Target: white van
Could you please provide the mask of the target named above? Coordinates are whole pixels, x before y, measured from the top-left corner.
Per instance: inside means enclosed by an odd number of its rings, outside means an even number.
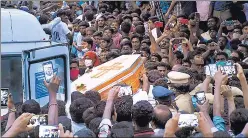
[[[29,81],[29,78],[35,78],[33,72],[28,72],[34,67],[30,64],[37,63],[34,65],[38,66],[38,63],[41,62],[58,57],[62,57],[63,61],[64,68],[63,72],[65,72],[64,77],[69,77],[69,54],[67,46],[61,45],[52,46],[48,36],[43,30],[39,22],[36,17],[26,12],[16,9],[3,9],[2,7],[1,12],[1,90],[4,89],[4,90],[8,89],[13,96],[13,100],[16,102],[22,102],[26,100],[31,98],[35,98],[36,101],[41,102],[43,106],[46,101],[41,101],[40,98],[45,98],[41,96],[37,99],[31,95],[36,92],[29,87],[35,86],[35,82]],[[64,83],[64,87],[68,88],[67,80]],[[67,99],[62,96],[61,99]],[[26,84],[28,80],[28,85]],[[62,94],[62,87],[61,92]]]

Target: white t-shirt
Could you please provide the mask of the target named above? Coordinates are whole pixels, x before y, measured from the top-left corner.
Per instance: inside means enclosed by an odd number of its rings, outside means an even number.
[[[77,46],[81,46],[82,45],[82,41],[83,37],[80,32],[77,34],[77,39],[76,44]]]
[[[66,35],[71,32],[70,31],[68,28],[67,24],[63,22],[61,22],[59,23],[52,28],[52,41],[60,43],[68,43],[67,37]]]

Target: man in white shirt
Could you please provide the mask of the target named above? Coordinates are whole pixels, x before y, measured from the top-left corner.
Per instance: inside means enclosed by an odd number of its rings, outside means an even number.
[[[82,46],[82,40],[85,36],[86,38],[86,28],[90,26],[89,25],[86,21],[82,21],[79,25],[79,32],[77,36],[77,40],[76,45],[78,46]]]
[[[57,24],[52,27],[52,40],[53,42],[62,43],[69,43],[68,38],[69,40],[72,36],[71,32],[68,28],[67,24],[65,22],[69,21],[68,20],[68,16],[67,18],[66,13],[64,10],[60,10],[59,12],[58,10],[57,16],[60,17],[62,22],[57,23]]]

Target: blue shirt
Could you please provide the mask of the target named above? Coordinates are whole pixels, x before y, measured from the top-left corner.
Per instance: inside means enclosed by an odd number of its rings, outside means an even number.
[[[213,122],[216,128],[220,131],[226,131],[225,124],[225,123],[224,119],[220,116],[214,116],[213,118]]]
[[[168,10],[170,6],[171,2],[169,1],[160,1],[160,7],[162,11],[164,14],[167,13]]]
[[[224,11],[230,9],[230,4],[233,2],[229,1],[215,1],[210,3],[212,4],[215,11]]]

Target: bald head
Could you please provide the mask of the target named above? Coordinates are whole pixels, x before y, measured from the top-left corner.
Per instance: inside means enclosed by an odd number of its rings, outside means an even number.
[[[172,114],[171,111],[170,111],[168,106],[164,105],[157,105],[154,109],[154,115],[152,120],[154,124],[157,128],[164,129],[165,127],[165,125],[170,118],[172,118]]]

